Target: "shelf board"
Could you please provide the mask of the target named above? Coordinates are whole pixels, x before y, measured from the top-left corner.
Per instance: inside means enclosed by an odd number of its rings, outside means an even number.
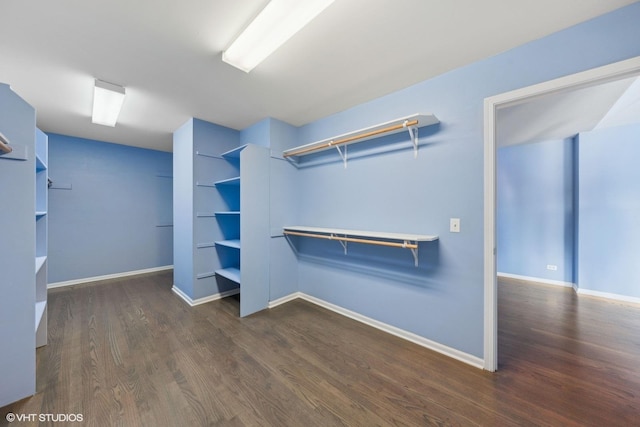
[[[47,303],[46,299],[45,301],[36,302],[35,305],[35,331],[37,331],[44,314],[46,307]]]
[[[233,240],[216,241],[215,244],[219,246],[227,247],[235,249],[240,249],[240,240],[238,239],[231,239]]]
[[[219,212],[215,212],[215,215],[218,216],[227,216],[240,215],[240,211],[221,211]]]
[[[225,268],[217,270],[214,272],[218,275],[226,278],[236,283],[240,284],[240,271],[238,268],[232,267],[227,267],[229,268]]]
[[[247,145],[246,144],[228,151],[222,154],[221,156],[226,159],[238,159],[240,158],[240,154],[243,149],[247,147]]]
[[[47,169],[47,165],[43,162],[39,155],[36,155],[36,171],[38,172],[43,171]]]
[[[47,215],[47,211],[36,211],[35,213],[36,217],[41,217]]]
[[[196,186],[201,187],[206,187],[215,188],[216,183],[210,183],[198,182],[197,180],[196,185]]]
[[[440,121],[432,114],[415,114],[409,116],[400,118],[361,129],[321,140],[289,149],[283,152],[283,157],[297,157],[322,151],[334,148],[340,144],[345,145],[361,142],[379,137],[407,131],[407,127],[400,126],[406,122],[417,121],[416,128],[437,124]],[[391,130],[384,129],[397,127]],[[350,141],[343,144],[344,140]]]
[[[231,178],[215,182],[215,186],[230,185],[239,186],[240,184],[240,177],[233,177],[235,178]]]
[[[47,256],[43,256],[41,257],[36,257],[35,260],[35,270],[36,274],[38,273],[44,264],[47,258]]]
[[[357,237],[398,241],[410,241],[414,242],[433,241],[438,239],[438,236],[434,235],[427,235],[403,233],[396,233],[358,230],[331,228],[327,228],[303,226],[287,226],[282,228],[286,231],[289,231],[328,235],[333,235]]]

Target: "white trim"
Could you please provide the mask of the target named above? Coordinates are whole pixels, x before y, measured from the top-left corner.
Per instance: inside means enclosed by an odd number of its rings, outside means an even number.
[[[238,288],[204,297],[200,298],[194,300],[177,287],[176,288],[175,283],[172,287],[172,291],[183,300],[190,306],[193,307],[202,304],[221,299],[230,296],[235,295],[240,293],[240,289]]]
[[[539,278],[535,277],[512,274],[508,273],[498,272],[496,277],[500,277],[519,280],[528,282],[532,282],[542,284],[565,287],[573,288],[577,288],[576,284],[572,282],[568,282],[548,279]]]
[[[617,80],[640,74],[640,56],[523,88],[484,99],[484,282],[484,361],[486,370],[493,371],[497,370],[497,318],[495,237],[495,210],[496,196],[495,192],[496,178],[495,164],[496,148],[495,132],[496,120],[496,111],[500,108],[520,104],[544,95],[564,92],[580,88]]]
[[[590,290],[581,288],[576,291],[578,295],[590,296],[628,303],[636,304],[640,304],[640,298],[605,292]]]
[[[269,302],[268,307],[270,309],[294,300],[302,297],[302,293],[300,292],[295,292],[275,300]]]
[[[436,352],[468,364],[477,368],[482,369],[484,364],[483,360],[477,357],[430,340],[415,334],[376,320],[320,299],[300,292],[296,292],[282,298],[272,301],[269,305],[269,309],[293,300],[299,298],[344,316],[416,344]]]
[[[173,269],[173,265],[167,265],[169,266],[164,266],[145,269],[112,274],[72,280],[59,282],[50,283],[47,285],[47,289],[51,289],[56,288],[70,286],[87,283],[105,280],[120,278],[148,273],[164,271]]]

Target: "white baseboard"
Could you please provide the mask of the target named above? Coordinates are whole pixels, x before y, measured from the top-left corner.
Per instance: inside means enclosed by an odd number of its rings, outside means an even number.
[[[507,273],[498,272],[497,275],[499,277],[507,278],[525,281],[545,284],[557,286],[566,287],[576,288],[575,284],[571,282],[567,282],[540,278],[513,274]]]
[[[610,293],[579,288],[577,284],[573,283],[549,280],[532,277],[503,273],[497,273],[498,277],[510,278],[525,281],[559,286],[566,287],[570,287],[579,295],[592,296],[617,301],[636,304],[640,304],[640,298],[627,296],[618,294]]]
[[[300,292],[295,292],[293,293],[285,296],[275,300],[269,302],[268,307],[270,309],[302,297],[302,293]]]
[[[585,289],[579,288],[576,292],[580,295],[591,296],[613,300],[627,303],[640,304],[640,298],[636,297],[632,297],[623,295],[604,292]]]
[[[223,292],[200,298],[194,300],[174,285],[171,290],[189,305],[193,307],[202,304],[217,300],[240,293],[239,288]]]
[[[299,298],[375,328],[411,342],[468,364],[482,370],[484,366],[484,360],[475,356],[463,352],[430,340],[415,334],[376,320],[320,299],[300,292],[296,292],[273,301],[269,302],[269,309],[293,300]]]
[[[87,283],[98,281],[120,278],[142,274],[162,271],[169,270],[173,269],[173,264],[168,266],[164,266],[145,269],[125,272],[93,277],[72,280],[59,282],[50,283],[46,286],[49,289],[70,286]]]

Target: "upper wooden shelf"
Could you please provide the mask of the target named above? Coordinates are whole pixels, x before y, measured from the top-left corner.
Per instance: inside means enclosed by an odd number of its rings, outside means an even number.
[[[418,143],[417,133],[417,129],[421,127],[433,125],[440,122],[433,114],[415,114],[410,116],[400,118],[326,139],[290,149],[283,152],[283,157],[288,158],[292,157],[295,158],[332,148],[336,148],[345,162],[346,166],[346,151],[344,155],[339,147],[355,143],[361,142],[385,135],[388,135],[405,131],[409,131],[414,147],[414,152],[417,152]]]

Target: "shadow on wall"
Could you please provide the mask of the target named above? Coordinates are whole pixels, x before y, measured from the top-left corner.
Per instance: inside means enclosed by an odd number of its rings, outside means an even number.
[[[343,247],[338,241],[322,240],[293,236],[289,236],[287,240],[300,260],[357,273],[368,276],[373,276],[396,282],[400,282],[422,288],[431,288],[436,281],[432,280],[438,273],[440,263],[439,256],[439,241],[420,242],[418,249],[418,263],[416,267],[412,252],[408,249],[353,243],[348,243],[346,253]]]

